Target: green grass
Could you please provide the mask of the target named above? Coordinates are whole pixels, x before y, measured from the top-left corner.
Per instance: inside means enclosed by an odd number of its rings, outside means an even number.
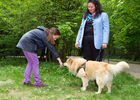
[[[48,87],[40,88],[33,87],[31,86],[27,86],[23,85],[25,67],[27,63],[25,59],[16,59],[10,58],[12,59],[4,59],[0,61],[0,100],[140,100],[140,80],[136,79],[130,75],[125,73],[121,73],[118,75],[114,77],[112,89],[112,93],[110,94],[106,94],[107,88],[105,87],[100,95],[96,95],[95,92],[98,90],[95,86],[93,81],[90,81],[88,87],[86,91],[81,91],[80,88],[81,80],[70,73],[69,73],[67,68],[60,68],[58,64],[59,63],[56,63],[40,62],[39,73],[40,71],[40,76],[43,82],[49,85]],[[32,75],[31,78],[31,82],[34,83],[34,80]]]

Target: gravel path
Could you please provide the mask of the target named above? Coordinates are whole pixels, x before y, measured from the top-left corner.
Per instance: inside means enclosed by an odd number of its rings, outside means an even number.
[[[140,64],[129,63],[130,68],[124,71],[127,73],[129,73],[136,78],[139,78],[140,80]],[[108,63],[116,64],[118,62],[110,62]]]

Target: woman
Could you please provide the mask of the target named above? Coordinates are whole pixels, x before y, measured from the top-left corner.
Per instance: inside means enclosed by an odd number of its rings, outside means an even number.
[[[109,33],[109,22],[107,13],[106,13],[101,9],[101,5],[99,1],[97,0],[89,0],[88,3],[88,7],[83,17],[81,25],[79,30],[78,33],[76,40],[75,47],[78,48],[82,48],[83,53],[83,57],[88,60],[97,60],[99,53],[101,55],[98,61],[102,61],[103,51],[102,49],[106,48],[108,43]]]
[[[31,70],[33,72],[33,76],[35,80],[35,82],[34,86],[41,87],[43,87],[47,85],[43,83],[42,84],[39,74],[39,62],[37,54],[37,50],[41,48],[42,49],[46,47],[50,50],[53,55],[59,62],[60,66],[63,66],[63,64],[60,58],[58,53],[55,49],[53,45],[54,45],[56,40],[60,38],[60,34],[59,30],[55,28],[51,28],[50,30],[44,27],[44,26],[41,26],[37,27],[37,29],[34,29],[24,34],[20,40],[19,41],[17,45],[18,48],[22,49],[23,52],[28,62],[24,75],[24,85],[33,85],[30,81]]]

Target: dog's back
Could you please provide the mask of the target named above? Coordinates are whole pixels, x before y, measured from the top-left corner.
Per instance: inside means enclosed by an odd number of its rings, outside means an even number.
[[[86,66],[85,70],[87,75],[90,79],[94,79],[99,76],[101,76],[107,73],[108,71],[108,64],[103,62],[92,61],[88,61],[86,62]]]

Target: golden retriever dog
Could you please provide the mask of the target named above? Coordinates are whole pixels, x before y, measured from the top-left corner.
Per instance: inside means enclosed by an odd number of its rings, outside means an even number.
[[[129,65],[125,62],[123,61],[116,64],[117,65],[110,64],[103,62],[92,61],[88,61],[83,58],[79,57],[69,57],[64,64],[64,66],[68,67],[69,71],[76,75],[77,77],[81,78],[82,82],[83,82],[83,86],[82,86],[81,90],[85,91],[87,86],[88,86],[88,81],[91,80],[96,80],[98,87],[98,92],[96,92],[96,94],[100,94],[104,86],[106,85],[108,89],[107,93],[111,93],[111,88],[113,77],[113,75],[115,75],[122,71],[123,69],[128,68],[129,68]]]

